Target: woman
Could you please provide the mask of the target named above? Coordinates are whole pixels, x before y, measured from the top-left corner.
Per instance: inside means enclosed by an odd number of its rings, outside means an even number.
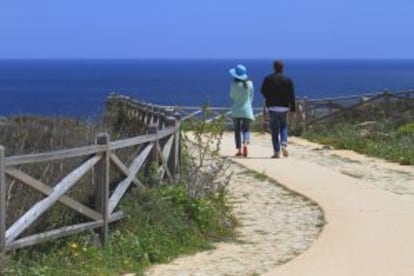
[[[253,81],[249,80],[245,66],[240,64],[229,70],[230,73],[233,78],[230,91],[230,97],[232,101],[232,107],[231,114],[234,122],[235,138],[235,142],[237,151],[236,156],[242,156],[247,157],[248,153],[248,146],[250,137],[249,128],[250,123],[254,118],[252,105],[254,93]]]

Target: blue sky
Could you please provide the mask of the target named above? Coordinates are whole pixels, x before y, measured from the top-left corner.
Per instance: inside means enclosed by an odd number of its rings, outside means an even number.
[[[414,20],[412,14],[414,10],[414,0],[283,0],[209,0],[203,1],[191,0],[0,0],[0,58],[275,58],[396,58],[414,58]]]

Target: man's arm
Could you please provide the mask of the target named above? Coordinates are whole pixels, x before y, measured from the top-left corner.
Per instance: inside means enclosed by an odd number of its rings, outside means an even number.
[[[250,102],[253,103],[254,97],[254,85],[252,81],[251,82],[250,96],[249,94],[250,98]]]
[[[290,80],[289,79],[289,84],[290,100],[290,110],[291,112],[295,112],[296,111],[295,94],[293,82]]]
[[[264,98],[266,99],[268,97],[269,91],[269,82],[267,77],[263,80],[260,91]]]

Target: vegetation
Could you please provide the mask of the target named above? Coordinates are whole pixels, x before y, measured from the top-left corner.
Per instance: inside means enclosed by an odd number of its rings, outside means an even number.
[[[210,116],[206,106],[200,120],[190,120],[183,125],[184,130],[191,130],[191,137],[183,135],[183,149],[181,159],[181,178],[179,184],[158,183],[151,185],[144,191],[132,189],[121,203],[121,209],[127,214],[127,218],[112,225],[107,246],[101,248],[95,232],[72,236],[8,253],[6,260],[0,260],[4,275],[118,275],[124,272],[135,272],[141,275],[150,264],[166,262],[181,254],[191,254],[197,251],[212,248],[212,242],[232,239],[237,222],[226,202],[226,187],[232,174],[225,173],[228,165],[227,161],[219,157],[220,144],[224,129],[224,117],[208,125],[204,120]],[[67,118],[19,117],[0,120],[0,144],[6,145],[7,155],[41,152],[92,144],[98,132],[105,131],[110,132],[112,140],[135,136],[143,133],[145,129],[137,120],[129,116],[127,110],[120,107],[111,109],[111,116],[106,118],[102,124],[88,125]],[[315,125],[303,134],[305,138],[339,148],[355,150],[359,152],[414,166],[414,123],[405,121],[397,123],[385,119],[378,121],[337,120],[328,124]],[[7,190],[8,225],[42,197],[12,181]],[[45,183],[54,183],[81,161],[72,159],[58,164],[45,164],[27,165],[21,169]],[[58,205],[39,220],[29,231],[36,232],[83,220],[74,213]],[[90,206],[93,187],[87,179],[93,176],[86,176],[84,181],[68,195]],[[157,173],[149,163],[149,171],[138,176],[143,183],[150,183]],[[252,126],[257,132],[266,130],[263,118],[259,117]],[[128,160],[131,154],[130,150],[121,150],[117,154],[123,161]],[[302,133],[301,124],[292,124],[291,134]],[[252,175],[258,179],[264,179],[265,175],[247,170],[246,174]],[[113,174],[111,181],[115,182],[117,176]]]
[[[355,124],[351,122],[341,122],[324,126],[315,127],[311,129],[304,134],[305,138],[321,143],[331,145],[337,148],[353,150],[368,155],[385,159],[399,163],[403,165],[414,165],[414,122],[405,123],[399,126],[396,123],[386,120],[381,121],[373,121]]]
[[[225,126],[224,127],[225,117],[223,116],[212,122],[206,123],[208,117],[210,112],[207,107],[204,107],[201,120],[191,120],[184,122],[182,127],[190,134],[183,135],[183,144],[184,152],[188,153],[182,158],[183,168],[182,172],[186,179],[186,183],[189,183],[188,190],[191,197],[202,197],[204,192],[213,190],[220,191],[224,190],[231,177],[231,173],[227,174],[227,169],[229,165],[228,160],[221,158],[219,154]]]
[[[211,241],[224,240],[232,236],[235,223],[230,210],[223,201],[223,193],[213,193],[201,199],[195,199],[187,196],[185,184],[174,186],[165,186],[149,189],[144,192],[134,192],[124,199],[122,209],[128,213],[128,218],[113,226],[110,232],[109,244],[104,249],[94,244],[90,235],[81,235],[42,244],[33,248],[22,250],[14,254],[10,255],[7,268],[3,275],[117,275],[123,272],[136,272],[141,274],[145,268],[154,263],[167,262],[180,254],[188,254],[211,248]]]
[[[7,156],[14,155],[35,153],[87,145],[94,143],[95,135],[95,127],[85,125],[78,121],[67,118],[56,118],[52,119],[44,117],[22,116],[2,120],[0,127],[0,144],[4,146],[6,151]],[[10,226],[14,221],[28,210],[28,208],[38,201],[43,198],[43,195],[14,180],[10,180],[7,187],[7,210],[6,225]],[[44,183],[56,183],[61,179],[75,166],[81,162],[80,158],[75,158],[59,162],[30,164],[18,167],[19,169],[39,180]],[[81,222],[81,218],[76,217],[75,213],[67,209],[60,205],[55,205],[46,216],[42,216],[38,222],[28,231],[24,234],[29,234],[54,228],[69,222]],[[93,193],[93,188],[89,181],[84,181],[92,176],[89,175],[77,185],[76,189],[70,191],[69,195],[85,204]]]
[[[332,145],[338,148],[354,150],[371,156],[378,157],[406,165],[414,165],[414,124],[414,114],[412,92],[391,94],[387,93],[371,97],[351,98],[340,98],[332,100],[321,100],[313,103],[313,109],[307,111],[308,119],[307,131],[302,135],[307,138],[322,143]],[[314,122],[312,119],[320,118]]]
[[[161,185],[149,187],[145,190],[131,190],[121,203],[121,209],[127,214],[127,218],[112,225],[108,244],[104,247],[100,247],[96,234],[92,232],[60,239],[8,253],[6,259],[2,261],[4,275],[117,275],[123,272],[133,272],[142,273],[146,267],[154,263],[166,262],[180,254],[188,254],[201,250],[211,248],[211,242],[233,238],[236,221],[226,203],[226,185],[231,177],[224,174],[225,163],[217,154],[220,145],[219,141],[223,130],[221,123],[208,126],[204,123],[193,125],[197,137],[209,137],[210,141],[207,145],[199,144],[184,148],[182,152],[183,167],[180,183],[175,185]],[[28,117],[3,120],[0,125],[1,131],[0,144],[6,145],[7,155],[38,152],[90,144],[94,142],[95,134],[103,130],[110,131],[112,140],[142,134],[143,128],[127,118],[125,110],[121,110],[117,117],[112,116],[114,109],[110,119],[99,125],[87,125],[68,119],[57,119]],[[42,196],[26,190],[17,183],[10,183],[8,191],[8,225],[17,217]],[[33,176],[45,183],[53,183],[81,160],[69,160],[67,164],[29,166],[23,169]],[[35,232],[82,220],[73,213],[66,214],[59,204],[56,210],[47,213],[31,231]],[[93,189],[86,175],[85,184],[71,192],[70,196],[90,206],[91,202],[90,193]],[[143,182],[152,176],[147,173],[137,177]],[[128,152],[124,151],[119,157],[128,158]],[[13,209],[21,210],[12,218]],[[127,126],[121,125],[127,121]]]

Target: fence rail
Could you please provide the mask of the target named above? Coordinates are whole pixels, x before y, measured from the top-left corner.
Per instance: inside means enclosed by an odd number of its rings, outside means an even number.
[[[353,118],[358,117],[367,120],[373,120],[385,117],[385,118],[398,119],[405,116],[406,117],[412,118],[414,109],[414,91],[410,91],[396,92],[392,93],[388,91],[387,91],[377,93],[360,95],[356,96],[318,99],[313,100],[305,98],[299,101],[301,111],[303,115],[303,123],[306,128],[314,124],[327,122],[341,117],[346,118]]]
[[[297,98],[296,103],[297,107],[296,116],[292,117],[290,124],[293,128],[299,125],[306,129],[318,123],[325,123],[338,118],[340,116],[350,117],[358,115],[363,116],[366,120],[381,118],[381,117],[396,118],[407,116],[412,117],[414,106],[414,91],[393,92],[385,91],[376,93],[350,96],[346,97],[327,98],[319,99]],[[174,113],[178,113],[183,120],[193,119],[211,121],[223,116],[225,117],[225,122],[228,126],[232,125],[231,111],[231,107],[208,107],[186,106],[168,106]],[[253,107],[255,117],[261,118],[263,115],[263,107]]]

